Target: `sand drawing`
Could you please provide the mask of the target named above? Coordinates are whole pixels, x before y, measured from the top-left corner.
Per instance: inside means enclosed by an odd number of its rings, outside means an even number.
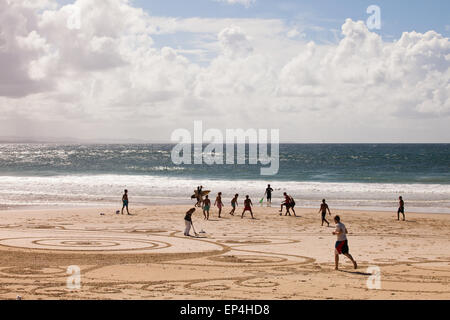
[[[140,212],[129,225],[117,220],[90,221],[88,216],[79,216],[72,225],[60,225],[55,219],[43,225],[37,216],[33,229],[28,223],[7,222],[0,225],[0,253],[3,257],[0,263],[0,298],[12,298],[19,294],[25,298],[52,299],[159,299],[167,298],[196,299],[228,299],[256,297],[279,299],[335,299],[344,294],[351,298],[375,298],[388,296],[392,298],[450,298],[450,255],[441,247],[449,242],[447,229],[431,224],[432,233],[416,236],[413,242],[408,242],[408,230],[390,229],[386,222],[379,231],[366,234],[355,226],[363,221],[356,216],[351,216],[352,230],[358,229],[351,237],[359,255],[360,270],[346,268],[336,273],[327,253],[334,240],[329,235],[331,229],[317,228],[317,218],[305,218],[295,226],[288,227],[282,217],[274,217],[268,209],[258,215],[263,222],[273,219],[274,234],[262,234],[260,229],[243,224],[237,224],[231,219],[201,225],[209,230],[206,238],[185,238],[178,223],[183,211],[175,215],[168,214],[165,223],[150,224],[146,217],[157,215],[163,216],[154,209],[147,209]],[[368,265],[379,265],[382,271],[382,289],[374,291],[368,290],[365,284],[369,275],[365,272]],[[81,267],[82,285],[80,290],[66,289],[67,269],[68,265],[77,265]],[[414,243],[419,237],[423,249],[419,252],[414,250]],[[362,255],[363,242],[372,244]],[[374,249],[383,242],[386,250]],[[398,244],[400,234],[406,243]],[[441,245],[433,240],[441,238]],[[301,226],[303,231],[295,231]]]

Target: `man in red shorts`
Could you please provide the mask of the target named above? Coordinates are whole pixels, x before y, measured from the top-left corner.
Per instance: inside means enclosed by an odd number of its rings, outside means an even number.
[[[244,203],[244,209],[242,213],[242,220],[244,217],[244,215],[246,211],[250,211],[252,219],[254,219],[254,216],[252,211],[252,207],[253,205],[251,200],[249,196],[247,195],[245,200]]]
[[[357,269],[357,264],[356,262],[350,254],[349,251],[347,236],[348,232],[345,226],[340,220],[341,220],[339,216],[335,216],[334,220],[336,224],[336,228],[332,235],[337,235],[337,241],[335,247],[335,270],[338,270],[339,260],[339,255],[343,254],[344,255],[351,260],[353,264],[355,269]]]

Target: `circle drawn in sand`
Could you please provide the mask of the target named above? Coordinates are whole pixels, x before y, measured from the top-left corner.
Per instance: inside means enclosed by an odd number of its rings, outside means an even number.
[[[149,284],[145,285],[140,289],[143,290],[154,292],[169,292],[175,290],[177,287],[177,285],[170,283],[161,284]]]
[[[271,281],[267,281],[263,279],[249,279],[251,280],[237,281],[236,283],[237,285],[245,287],[258,288],[271,288],[279,286],[279,283],[278,283]]]
[[[230,286],[226,285],[222,283],[211,283],[214,282],[218,282],[216,281],[204,281],[200,282],[192,282],[186,285],[185,286],[186,289],[200,290],[213,291],[222,291],[231,290]]]
[[[238,244],[236,245],[245,244],[249,244],[247,245],[256,244],[267,244],[272,243],[271,241],[267,240],[222,240],[217,242],[220,242],[218,243],[233,244]]]
[[[375,259],[374,260],[374,261],[383,263],[387,263],[398,262],[398,260],[397,259],[385,258],[377,258]]]
[[[171,246],[170,244],[162,241],[146,239],[118,238],[111,238],[83,237],[82,239],[78,238],[48,238],[44,239],[30,238],[22,238],[6,239],[0,240],[0,245],[11,247],[32,249],[47,250],[76,251],[122,251],[143,250],[147,250],[167,248]]]
[[[90,288],[89,292],[101,294],[119,294],[123,292],[120,288],[108,286],[101,286],[99,287],[94,287]]]
[[[43,278],[59,276],[59,277],[66,276],[66,269],[57,267],[51,267],[53,268],[47,267],[11,267],[5,268],[0,270],[0,274],[3,276],[12,277],[16,278],[19,277],[27,278],[31,277],[38,278]]]
[[[58,229],[64,230],[65,228],[61,226],[60,226],[42,225],[30,225],[26,227],[29,229],[45,230],[49,230]]]
[[[278,257],[268,256],[262,256],[242,255],[224,255],[220,256],[215,256],[207,258],[212,261],[220,262],[224,263],[243,264],[266,264],[281,263],[287,261],[287,259]]]
[[[133,230],[127,232],[129,233],[136,234],[146,234],[159,233],[163,233],[167,232],[167,230],[153,229],[137,229]]]

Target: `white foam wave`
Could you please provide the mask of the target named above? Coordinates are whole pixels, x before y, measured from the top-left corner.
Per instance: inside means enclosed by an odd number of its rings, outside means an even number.
[[[450,185],[428,184],[385,184],[351,183],[297,182],[241,180],[200,180],[141,175],[73,175],[68,176],[36,177],[22,177],[6,176],[0,178],[0,207],[11,206],[120,204],[121,195],[125,188],[130,190],[130,200],[137,204],[192,204],[190,197],[197,185],[202,185],[207,189],[213,191],[213,197],[218,191],[223,192],[225,201],[229,200],[236,192],[242,196],[249,195],[257,202],[261,198],[268,183],[275,189],[274,196],[274,202],[281,201],[282,193],[286,191],[296,199],[299,206],[315,207],[322,198],[326,198],[335,208],[366,208],[395,209],[398,196],[403,195],[408,207],[417,211],[450,213]]]

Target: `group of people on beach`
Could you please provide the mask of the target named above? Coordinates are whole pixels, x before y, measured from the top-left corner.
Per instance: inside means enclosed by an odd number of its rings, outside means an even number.
[[[339,269],[339,256],[344,255],[352,262],[355,269],[359,266],[349,251],[348,240],[347,238],[348,230],[342,222],[340,216],[336,215],[333,219],[335,223],[335,230],[331,233],[336,236],[337,240],[335,244],[335,270]],[[202,208],[205,220],[209,220],[210,216],[211,202],[208,193],[203,199],[202,192],[203,186],[197,187],[197,203],[195,207],[187,211],[184,219],[186,228],[185,227],[184,235],[189,238],[191,227],[197,237],[198,235],[193,225],[192,216],[198,207]],[[284,206],[286,209],[286,217],[292,211],[297,218],[295,210],[295,201],[293,197],[284,192],[284,200],[281,205],[280,212],[282,216]],[[319,211],[321,215],[323,228],[325,222],[329,228],[331,224],[326,220],[327,213],[331,216],[331,211],[325,199],[323,199]],[[246,212],[250,212],[252,219],[255,219],[252,210],[253,204],[248,194],[244,201],[244,208],[241,217],[243,219]],[[223,208],[225,207],[222,200],[222,194],[220,191],[217,196],[214,205],[219,209],[219,218],[221,218]],[[406,221],[405,212],[405,203],[401,195],[399,198],[399,207],[397,213],[398,221],[401,213],[403,216],[403,221]],[[122,211],[123,215],[125,208],[127,212],[130,216],[129,207],[128,190],[125,190],[122,199],[123,204]],[[234,216],[238,203],[239,194],[236,194],[231,201],[232,210],[228,214]],[[273,189],[269,184],[263,197],[266,197],[268,205],[271,205]],[[259,202],[263,203],[264,198]]]
[[[333,218],[335,225],[335,230],[331,233],[336,236],[337,240],[335,244],[335,270],[339,269],[340,254],[346,256],[352,263],[355,269],[358,269],[358,264],[349,251],[348,241],[347,237],[348,231],[346,227],[341,221],[341,217],[337,215]],[[296,203],[293,197],[284,192],[283,192],[284,200],[281,205],[280,212],[281,217],[283,213],[283,207],[287,208],[285,216],[291,216],[291,210],[297,218],[295,207]],[[203,187],[198,187],[198,192],[197,205],[202,207],[205,220],[209,220],[210,215],[211,203],[208,195],[206,195],[204,201],[201,197],[201,191]],[[325,222],[329,228],[331,223],[327,220],[327,212],[330,217],[333,216],[325,198],[323,199],[318,213],[321,214],[321,226],[323,227]],[[190,229],[194,228],[192,220],[192,214],[197,210],[193,208],[186,213],[185,219],[186,227],[184,234],[186,236],[190,236]],[[240,218],[243,218],[246,211],[250,212],[253,220],[254,218],[252,208],[253,204],[249,196],[247,194],[244,204],[244,209]],[[269,184],[261,201],[262,204],[265,196],[268,206],[271,206],[272,200],[272,195],[274,190]],[[400,212],[403,216],[403,221],[406,221],[405,214],[405,205],[403,197],[399,196],[399,207],[397,213],[398,220],[400,220]],[[217,196],[214,205],[219,209],[219,218],[221,218],[222,210],[224,207],[222,200],[222,194],[220,191]],[[232,210],[228,213],[234,216],[238,203],[239,194],[236,194],[231,201]],[[194,230],[195,235],[198,236],[195,230]]]
[[[208,194],[206,195],[204,201],[203,199],[201,203],[201,207],[203,211],[204,219],[209,220],[210,219],[211,201]],[[255,219],[253,213],[253,209],[252,211],[253,204],[248,194],[244,201],[244,208],[241,217],[243,219],[246,212],[249,211],[251,215],[252,219]],[[222,201],[222,194],[220,191],[217,196],[214,204],[218,209],[218,217],[222,219],[222,211],[225,206]],[[239,194],[236,194],[231,201],[232,210],[228,213],[234,217],[238,203]]]
[[[355,269],[358,267],[357,263],[349,251],[348,241],[347,237],[348,231],[344,224],[341,221],[340,216],[335,216],[334,219],[335,225],[336,223],[335,230],[331,233],[336,236],[337,236],[337,240],[335,244],[335,270],[339,270],[339,256],[344,255],[352,262]],[[191,208],[186,214],[185,219],[184,217],[186,227],[184,233],[185,237],[189,237],[191,228],[192,228],[196,237],[198,234],[195,230],[192,219],[192,216],[196,210],[196,208]],[[324,199],[321,207],[322,217],[322,227],[324,221],[328,223],[329,228],[329,224],[325,218],[327,210],[331,217],[331,213],[330,210]],[[237,204],[237,199],[238,195],[233,198],[233,203]],[[250,206],[248,207],[251,213],[251,202],[248,198]],[[235,206],[233,206],[233,211],[235,210]],[[246,210],[244,208],[244,213]],[[253,213],[252,216],[253,219]]]

